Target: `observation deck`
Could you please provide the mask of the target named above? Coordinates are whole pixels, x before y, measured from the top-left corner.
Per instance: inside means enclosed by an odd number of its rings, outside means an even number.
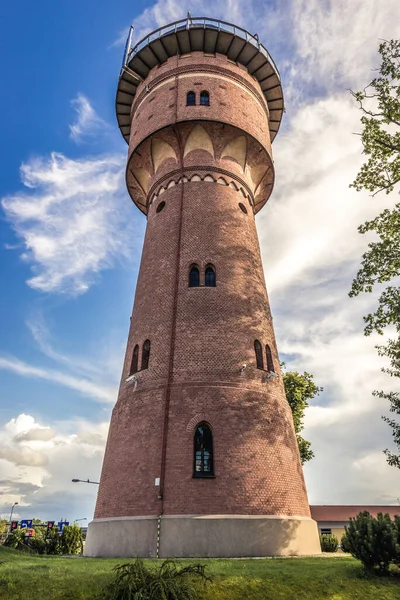
[[[169,24],[155,30],[131,47],[131,32],[128,38],[118,84],[116,99],[116,113],[119,127],[126,142],[129,143],[131,124],[130,111],[138,86],[147,76],[151,69],[166,62],[170,57],[195,52],[226,55],[229,59],[244,66],[247,70],[258,82],[268,105],[270,115],[269,126],[272,142],[278,132],[284,108],[283,94],[279,72],[271,56],[259,40],[257,34],[253,35],[241,28],[228,22],[202,17],[189,17]]]

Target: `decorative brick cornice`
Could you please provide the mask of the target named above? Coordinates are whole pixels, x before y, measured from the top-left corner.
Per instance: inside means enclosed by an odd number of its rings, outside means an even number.
[[[199,172],[208,174],[217,173],[222,176],[228,177],[231,180],[237,181],[247,192],[251,200],[253,206],[254,204],[254,199],[253,192],[245,181],[235,174],[227,170],[214,166],[188,166],[182,168],[176,169],[159,178],[150,188],[147,195],[147,199],[151,198],[153,194],[164,182],[174,180],[176,184],[180,183],[175,178],[180,176],[184,173],[193,173],[193,176]]]

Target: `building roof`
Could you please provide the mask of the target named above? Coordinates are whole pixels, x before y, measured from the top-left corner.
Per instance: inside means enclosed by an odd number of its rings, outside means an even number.
[[[378,513],[388,513],[392,519],[396,515],[400,515],[400,505],[315,505],[310,507],[312,517],[315,521],[319,522],[323,521],[328,522],[332,522],[336,521],[340,522],[349,521],[349,517],[355,517],[362,511],[367,511],[374,517],[376,517]]]
[[[284,109],[283,94],[279,72],[272,58],[255,33],[254,35],[235,25],[219,20],[203,17],[190,17],[168,24],[148,34],[132,48],[131,43],[131,31],[127,41],[122,68],[119,79],[116,100],[116,111],[119,128],[125,140],[129,144],[131,124],[130,111],[138,86],[147,76],[151,69],[167,61],[169,57],[197,51],[203,51],[211,54],[218,53],[226,55],[230,60],[241,63],[259,83],[268,105],[270,114],[269,127],[272,142],[278,131]]]

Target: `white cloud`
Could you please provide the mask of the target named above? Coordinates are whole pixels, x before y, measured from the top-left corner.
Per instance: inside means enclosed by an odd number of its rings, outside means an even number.
[[[116,394],[117,390],[94,382],[82,377],[80,378],[64,373],[55,370],[35,367],[20,360],[14,357],[0,357],[0,369],[12,372],[25,377],[40,379],[49,381],[77,391],[84,396],[93,398],[98,401],[103,402],[114,402],[116,398]]]
[[[129,256],[135,240],[135,225],[131,225],[130,212],[131,207],[124,188],[124,158],[118,155],[73,160],[53,152],[49,159],[40,158],[31,160],[21,166],[21,176],[23,184],[32,191],[23,191],[3,198],[2,206],[18,237],[23,240],[25,248],[21,258],[31,264],[34,275],[27,283],[33,288],[45,292],[80,294],[86,291],[100,271]]]
[[[99,343],[97,339],[95,346],[89,356],[85,356],[76,352],[73,354],[68,354],[60,350],[61,340],[54,340],[46,324],[43,314],[37,312],[27,319],[26,324],[33,338],[42,353],[74,374],[78,373],[83,375],[87,378],[106,381],[115,380],[116,373],[119,369],[122,358],[122,354],[124,349],[122,345],[115,346],[115,344],[106,337]],[[117,371],[115,369],[115,360],[119,366]]]
[[[92,515],[98,486],[71,483],[71,478],[98,480],[103,452],[108,429],[108,423],[92,423],[82,420],[76,420],[53,422],[49,425],[40,423],[31,415],[21,414],[4,424],[0,424],[0,488],[4,505],[19,503],[15,510],[15,517],[37,517],[45,519],[58,519],[62,516],[71,520],[85,516],[90,520]],[[29,439],[29,433],[53,429],[53,438],[46,440]]]
[[[380,62],[377,53],[379,41],[399,36],[399,28],[393,17],[398,11],[398,0],[387,0],[383,3],[378,0],[295,0],[291,3],[294,41],[297,49],[295,60],[298,64],[303,64],[305,68],[297,70],[302,80],[318,85],[325,90],[331,90],[340,87],[363,87],[373,77],[372,69],[378,67]]]
[[[76,120],[73,124],[69,126],[70,130],[70,136],[74,141],[78,143],[99,135],[110,129],[109,125],[99,117],[91,105],[87,97],[82,94],[78,94],[76,98],[71,101],[71,103],[76,112]]]

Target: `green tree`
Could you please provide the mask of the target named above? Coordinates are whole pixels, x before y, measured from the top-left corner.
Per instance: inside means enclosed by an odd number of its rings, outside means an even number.
[[[313,380],[313,375],[306,372],[302,374],[294,371],[284,371],[285,363],[280,364],[283,368],[282,375],[285,389],[286,397],[292,411],[294,424],[299,448],[301,463],[303,464],[313,458],[314,454],[311,448],[311,443],[303,438],[300,433],[304,428],[303,420],[305,411],[308,406],[309,401],[321,392],[323,388],[316,385]]]
[[[387,195],[394,190],[400,181],[400,40],[383,41],[379,47],[382,62],[377,75],[363,91],[351,92],[357,102],[362,113],[361,122],[363,126],[361,137],[363,153],[368,157],[351,186],[358,190],[368,190],[374,195],[384,191]],[[376,310],[364,317],[365,325],[365,335],[370,335],[374,331],[382,335],[386,326],[395,333],[386,345],[377,346],[379,355],[389,358],[390,368],[382,369],[392,377],[400,377],[400,287],[396,285],[400,272],[400,202],[392,208],[387,208],[374,219],[365,223],[359,227],[359,233],[375,232],[376,240],[368,244],[368,249],[363,255],[360,269],[352,285],[349,296],[356,296],[363,292],[372,292],[376,284],[386,284],[391,281],[393,285],[387,285],[381,293]],[[390,425],[398,454],[385,450],[388,463],[400,469],[400,422],[384,415],[383,419]],[[388,400],[390,412],[400,415],[400,392],[374,391],[375,396]]]
[[[349,526],[345,528],[346,542],[347,548],[355,558],[359,559],[363,563],[366,568],[371,570],[377,568],[383,573],[387,573],[392,562],[397,564],[399,555],[398,546],[396,543],[396,537],[397,533],[396,529],[398,521],[392,522],[390,518],[389,514],[378,513],[376,518],[372,517],[368,511],[362,511],[354,518],[350,518]]]
[[[8,521],[5,519],[0,519],[0,544],[2,544],[4,542],[8,532],[9,527],[8,525]]]
[[[64,526],[60,540],[61,550],[59,551],[63,554],[76,554],[83,553],[83,548],[82,531],[81,527],[76,524]]]

